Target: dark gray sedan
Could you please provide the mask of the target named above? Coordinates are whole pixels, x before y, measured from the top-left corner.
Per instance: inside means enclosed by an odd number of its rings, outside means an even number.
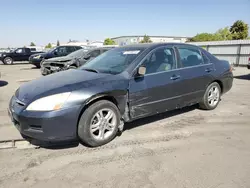
[[[140,118],[198,103],[201,108],[207,110],[215,109],[219,103],[222,95],[231,89],[233,81],[232,69],[230,65],[227,61],[220,60],[201,48],[192,45],[172,43],[160,44],[142,44],[115,48],[97,57],[78,69],[65,71],[43,77],[33,81],[23,84],[16,92],[12,98],[9,105],[9,113],[12,121],[23,136],[45,141],[53,141],[72,140],[79,139],[88,146],[95,147],[108,143],[116,136],[118,131],[122,131],[124,122],[128,122]]]

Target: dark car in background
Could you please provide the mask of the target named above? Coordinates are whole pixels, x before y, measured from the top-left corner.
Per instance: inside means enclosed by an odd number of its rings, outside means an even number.
[[[39,54],[44,52],[42,52],[36,51],[36,48],[29,48],[23,47],[25,48],[18,48],[12,51],[8,52],[0,53],[0,59],[4,64],[9,65],[13,64],[15,60],[16,61],[28,61],[30,56],[34,54]]]
[[[53,58],[56,57],[60,57],[65,56],[77,50],[82,49],[82,47],[78,46],[58,46],[49,50],[48,52],[37,54],[30,56],[29,61],[29,63],[34,65],[38,68],[40,68],[40,66],[41,62],[47,59]]]
[[[113,48],[111,47],[101,47],[99,48],[94,48],[86,51],[85,49],[81,49],[71,53],[69,55],[62,57],[58,57],[45,60],[41,63],[41,71],[42,75],[47,75],[53,73],[62,71],[70,69],[75,69],[81,66],[90,60],[111,49]]]
[[[232,68],[228,61],[219,60],[214,56],[200,47],[187,44],[169,43],[162,43],[160,44],[142,44],[120,47],[108,51],[90,61],[79,68],[61,72],[40,78],[24,84],[22,84],[11,99],[9,105],[9,113],[12,121],[17,128],[25,138],[31,138],[46,141],[60,141],[80,139],[85,144],[92,147],[100,146],[109,142],[116,136],[118,131],[122,131],[124,122],[129,122],[137,119],[172,110],[199,103],[200,108],[207,110],[213,110],[218,106],[222,95],[231,89],[233,82]]]

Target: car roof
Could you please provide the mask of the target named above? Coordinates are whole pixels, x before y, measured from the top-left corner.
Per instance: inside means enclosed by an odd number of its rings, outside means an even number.
[[[169,45],[179,45],[188,46],[195,47],[199,48],[200,47],[195,45],[184,43],[178,43],[174,42],[176,43],[147,43],[133,44],[122,46],[118,48],[126,48],[124,49],[133,48],[139,48],[143,49],[152,48],[152,49],[158,47]]]

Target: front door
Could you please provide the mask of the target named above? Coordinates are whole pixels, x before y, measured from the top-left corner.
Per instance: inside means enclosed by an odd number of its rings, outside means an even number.
[[[146,56],[141,65],[146,67],[146,73],[144,76],[131,78],[130,82],[129,91],[129,106],[132,119],[150,115],[174,109],[178,106],[179,103],[178,90],[180,90],[181,78],[177,69],[175,50],[171,47],[161,47],[154,50]]]
[[[23,61],[24,51],[24,49],[23,48],[19,48],[17,49],[16,49],[13,55],[13,60],[16,61]]]

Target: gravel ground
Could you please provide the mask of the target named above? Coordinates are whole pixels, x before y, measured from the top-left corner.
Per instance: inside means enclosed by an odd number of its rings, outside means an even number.
[[[101,187],[114,188],[125,187],[136,188],[140,187],[147,188],[155,187],[200,188],[227,188],[250,187],[250,181],[249,177],[250,171],[250,94],[250,71],[244,68],[237,68],[234,72],[235,77],[233,89],[223,96],[218,108],[212,111],[203,111],[192,107],[139,120],[126,125],[123,134],[105,146],[93,149],[78,145],[64,146],[60,148],[19,149],[0,150],[0,187],[61,187]],[[9,84],[0,88],[1,121],[0,127],[11,126],[5,112],[7,101],[19,84],[17,79],[32,79],[40,76],[38,69],[31,69],[31,65],[16,65],[12,66],[0,66],[0,70],[3,75],[1,80],[6,80]]]

